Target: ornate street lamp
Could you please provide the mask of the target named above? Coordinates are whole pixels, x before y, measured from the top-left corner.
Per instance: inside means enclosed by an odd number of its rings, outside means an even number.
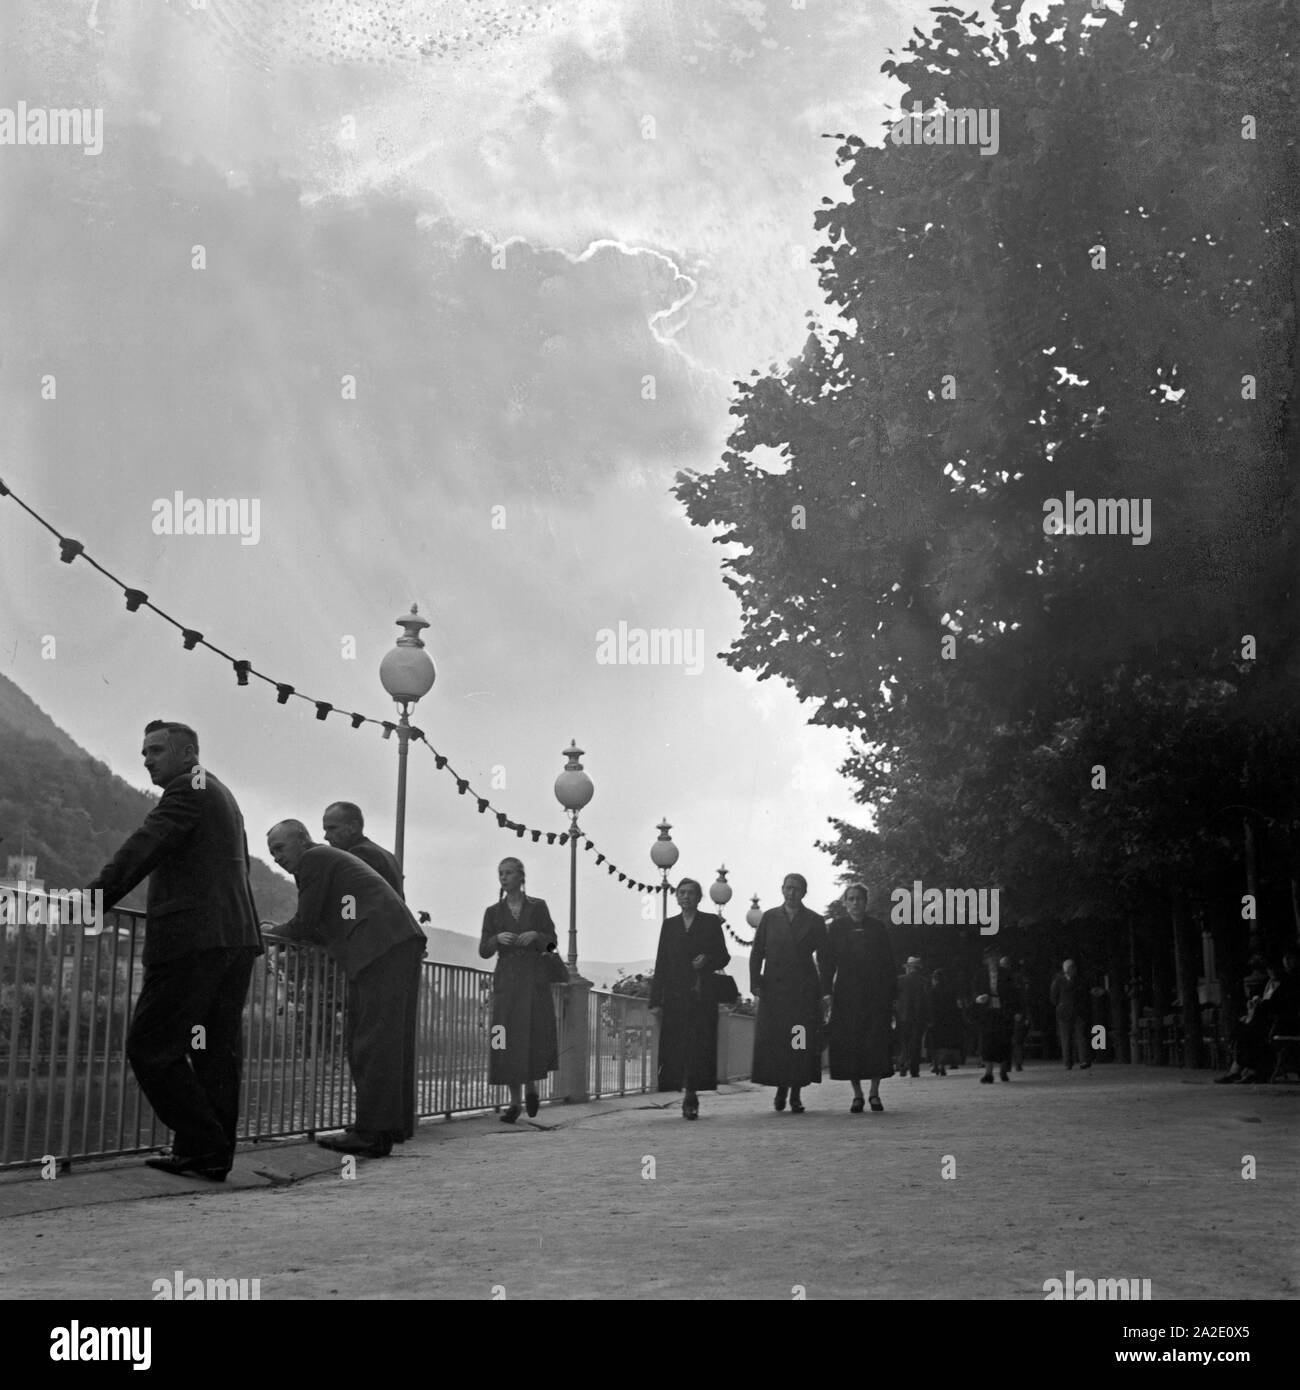
[[[759,904],[759,900],[757,895],[753,895],[751,906],[746,913],[745,920],[751,929],[757,929],[762,919],[763,911]]]
[[[380,665],[380,679],[386,691],[400,707],[398,756],[399,762],[394,854],[400,869],[403,865],[407,766],[410,731],[409,708],[433,687],[436,676],[434,665],[420,636],[422,630],[430,626],[429,621],[418,615],[417,605],[413,604],[409,613],[394,620],[405,630],[393,649],[384,657]]]
[[[709,897],[718,909],[720,917],[724,907],[730,900],[733,894],[733,889],[726,880],[727,871],[724,865],[717,870],[718,878],[709,888]]]
[[[568,957],[567,962],[571,977],[577,977],[576,895],[577,841],[580,833],[576,813],[588,804],[594,794],[594,785],[579,761],[585,751],[578,748],[575,738],[564,752],[567,760],[564,771],[557,777],[554,788],[557,799],[570,816],[569,840],[571,853],[570,914]]]
[[[661,870],[662,878],[661,894],[663,901],[662,917],[666,922],[668,894],[668,870],[678,861],[679,849],[671,839],[669,833],[672,827],[665,818],[658,824],[659,836],[650,849],[650,856],[654,865]]]

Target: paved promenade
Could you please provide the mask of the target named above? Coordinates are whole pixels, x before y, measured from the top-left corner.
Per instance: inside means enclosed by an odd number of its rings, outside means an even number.
[[[25,1172],[0,1179],[0,1298],[152,1298],[154,1280],[173,1276],[260,1279],[261,1299],[493,1298],[779,1298],[935,1298],[1043,1300],[1046,1279],[1150,1278],[1152,1298],[1290,1298],[1300,1293],[1300,1086],[1216,1087],[1208,1074],[1100,1065],[1085,1073],[1038,1062],[1006,1084],[980,1086],[977,1069],[882,1084],[886,1113],[850,1116],[845,1082],[807,1088],[807,1114],[774,1113],[769,1090],[741,1084],[702,1098],[701,1120],[688,1124],[667,1095],[544,1108],[535,1124],[502,1125],[493,1114],[429,1123],[390,1159],[357,1162],[355,1178],[340,1177],[341,1158],[306,1142],[266,1144],[241,1151],[230,1183],[214,1186],[145,1169],[139,1158],[87,1166],[48,1182]],[[1248,1155],[1258,1176],[1242,1178]]]

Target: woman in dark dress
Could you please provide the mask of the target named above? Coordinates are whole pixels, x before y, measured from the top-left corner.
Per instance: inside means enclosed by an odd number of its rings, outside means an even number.
[[[750,957],[751,994],[759,1001],[755,1021],[752,1080],[755,1084],[776,1086],[774,1109],[784,1112],[788,1093],[791,1113],[804,1113],[800,1090],[805,1084],[820,1083],[823,1040],[823,1010],[817,961],[827,946],[824,919],[801,905],[808,888],[802,875],[789,873],[782,882],[783,906],[766,911],[757,927]]]
[[[981,1084],[991,1084],[993,1080],[993,1066],[998,1065],[1001,1081],[1009,1081],[1014,1023],[1020,1016],[1022,1008],[1018,990],[1013,979],[1009,957],[999,960],[996,947],[989,947],[985,949],[984,966],[974,983],[972,992],[978,1021],[981,1056],[986,1069],[980,1080]]]
[[[659,1026],[658,1090],[685,1092],[681,1113],[688,1120],[698,1119],[698,1090],[717,1090],[717,1013],[711,975],[730,961],[719,916],[697,912],[703,890],[696,880],[683,878],[675,891],[681,912],[665,920],[659,940],[649,1004]]]
[[[527,1114],[531,1117],[538,1113],[539,1099],[535,1083],[558,1066],[558,1046],[554,1008],[544,960],[545,951],[556,946],[556,932],[545,901],[524,895],[525,872],[521,861],[512,857],[501,860],[498,870],[501,892],[500,900],[485,911],[479,950],[482,958],[499,957],[494,976],[489,1084],[509,1087],[510,1106],[499,1118],[506,1123],[515,1123],[520,1113],[521,1090],[526,1089]]]
[[[873,1112],[884,1110],[878,1093],[881,1076],[892,1075],[892,1028],[893,1004],[897,991],[896,967],[884,923],[867,915],[869,896],[866,886],[856,882],[847,888],[843,899],[847,917],[830,922],[827,930],[828,942],[823,959],[823,994],[831,996],[829,1027],[830,1076],[834,1080],[849,1080],[854,1093],[850,1113],[862,1113],[865,1107],[860,1078],[870,1078],[869,1103]]]
[[[940,968],[933,972],[931,986],[931,1024],[929,1036],[929,1051],[933,1060],[932,1073],[946,1077],[948,1065],[958,1066],[964,1046],[964,1025],[958,992],[946,969]]]

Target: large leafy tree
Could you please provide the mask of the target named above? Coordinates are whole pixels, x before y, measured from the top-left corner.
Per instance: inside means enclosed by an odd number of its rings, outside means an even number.
[[[999,150],[836,137],[847,195],[818,212],[820,281],[827,301],[798,359],[737,386],[734,431],[718,471],[680,476],[676,493],[695,524],[717,526],[744,621],[729,663],[789,682],[821,721],[859,736],[846,773],[879,816],[875,832],[842,825],[832,851],[850,870],[1004,885],[1020,917],[1116,918],[1154,896],[1207,891],[1206,856],[1236,874],[1237,824],[1219,810],[1242,805],[1292,844],[1300,821],[1293,775],[1300,753],[1292,696],[1299,673],[1294,409],[1297,170],[1290,68],[1300,25],[1288,2],[1243,0],[1226,20],[1212,0],[1129,0],[1122,15],[1070,0],[1020,26],[1022,0],[999,0],[992,21],[947,6],[884,68],[903,84],[903,108],[997,109]],[[1126,499],[1149,507],[1150,537],[1045,533],[1045,503],[1074,496]],[[1269,881],[1276,898],[1295,870],[1280,858]]]

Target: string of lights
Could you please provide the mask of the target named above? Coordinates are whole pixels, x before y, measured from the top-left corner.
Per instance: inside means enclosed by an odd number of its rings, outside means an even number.
[[[367,724],[382,728],[385,740],[398,728],[397,723],[346,709],[298,690],[294,685],[276,679],[255,668],[248,658],[235,658],[151,601],[145,592],[129,586],[90,555],[81,541],[66,536],[20,497],[0,477],[0,498],[9,498],[57,539],[61,562],[71,564],[79,557],[123,592],[128,613],[147,608],[179,632],[187,652],[202,646],[231,664],[238,687],[247,687],[251,676],[275,689],[277,705],[287,705],[290,699],[302,700],[314,706],[317,720],[324,721],[335,715],[348,719],[353,731]],[[480,814],[492,814],[499,828],[540,843],[543,835],[548,846],[568,845],[571,831],[543,831],[514,820],[475,790],[468,779],[460,775],[445,756],[430,744],[423,730],[410,725],[409,738],[424,745],[433,757],[437,770],[446,772],[455,782],[458,794],[471,796]],[[607,868],[607,872],[630,890],[656,894],[671,891],[668,883],[650,884],[637,880],[619,868],[604,852],[596,850],[595,842],[580,831],[585,851],[596,851],[596,864]]]

